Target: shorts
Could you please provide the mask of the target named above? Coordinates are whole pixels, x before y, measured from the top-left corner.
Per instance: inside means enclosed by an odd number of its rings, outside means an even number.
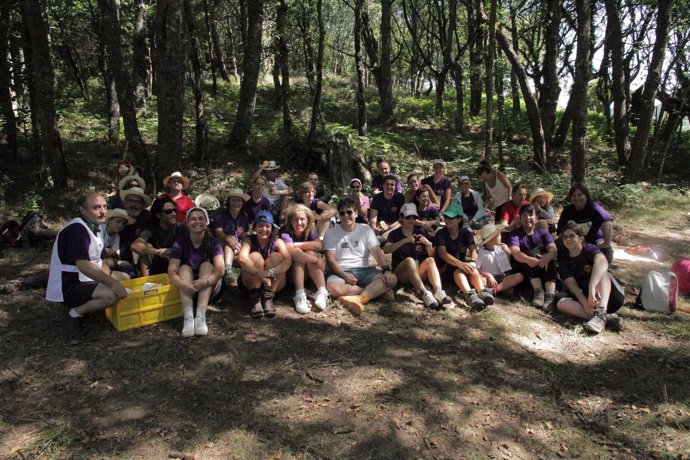
[[[362,288],[365,288],[374,281],[374,278],[383,273],[375,267],[363,267],[361,268],[353,268],[344,270],[344,273],[348,273],[354,275],[357,279],[356,285]],[[344,279],[338,275],[334,273],[332,273],[328,276],[327,281],[332,281],[338,279]]]
[[[82,282],[68,285],[62,287],[63,295],[63,302],[66,306],[73,307],[78,307],[92,300],[94,292],[99,283],[93,281],[89,282]]]

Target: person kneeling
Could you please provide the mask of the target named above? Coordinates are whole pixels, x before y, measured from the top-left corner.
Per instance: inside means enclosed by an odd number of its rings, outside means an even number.
[[[208,328],[206,322],[206,313],[209,302],[220,294],[224,272],[223,250],[220,241],[211,235],[208,229],[209,218],[207,212],[202,208],[195,207],[188,210],[186,216],[186,222],[189,229],[189,235],[181,237],[172,246],[168,268],[168,275],[171,283],[179,288],[183,314],[183,326],[182,337],[203,336],[208,335]],[[193,304],[195,295],[197,298],[196,317],[194,317]]]

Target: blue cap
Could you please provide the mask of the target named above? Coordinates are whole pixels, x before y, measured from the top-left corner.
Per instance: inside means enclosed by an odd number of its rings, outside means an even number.
[[[256,214],[254,220],[254,224],[261,223],[267,223],[274,224],[274,219],[272,213],[268,211],[260,211],[260,212]]]

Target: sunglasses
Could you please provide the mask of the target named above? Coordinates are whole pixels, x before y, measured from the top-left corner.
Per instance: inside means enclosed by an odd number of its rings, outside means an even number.
[[[162,210],[162,213],[170,215],[171,214],[175,213],[178,210],[175,208],[170,209]]]
[[[339,211],[339,215],[342,217],[346,215],[350,216],[354,214],[354,211],[352,210],[348,210],[346,211]]]

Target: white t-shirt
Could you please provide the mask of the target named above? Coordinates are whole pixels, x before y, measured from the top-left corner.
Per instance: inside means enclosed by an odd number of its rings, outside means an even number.
[[[325,251],[335,251],[335,259],[344,270],[355,268],[366,268],[372,266],[369,259],[369,253],[371,248],[379,245],[379,242],[374,232],[368,224],[359,223],[353,231],[347,232],[338,225],[327,230],[323,239],[323,247]]]
[[[269,200],[274,208],[278,201],[282,196],[278,194],[271,194],[270,189],[267,185],[264,191],[264,196],[269,199]],[[278,191],[286,190],[289,188],[281,179],[277,178],[274,180],[275,186],[275,190]]]
[[[483,246],[478,249],[477,269],[481,271],[489,273],[493,275],[501,275],[511,270],[511,265],[508,256],[499,244],[495,245],[493,250],[489,250]]]

